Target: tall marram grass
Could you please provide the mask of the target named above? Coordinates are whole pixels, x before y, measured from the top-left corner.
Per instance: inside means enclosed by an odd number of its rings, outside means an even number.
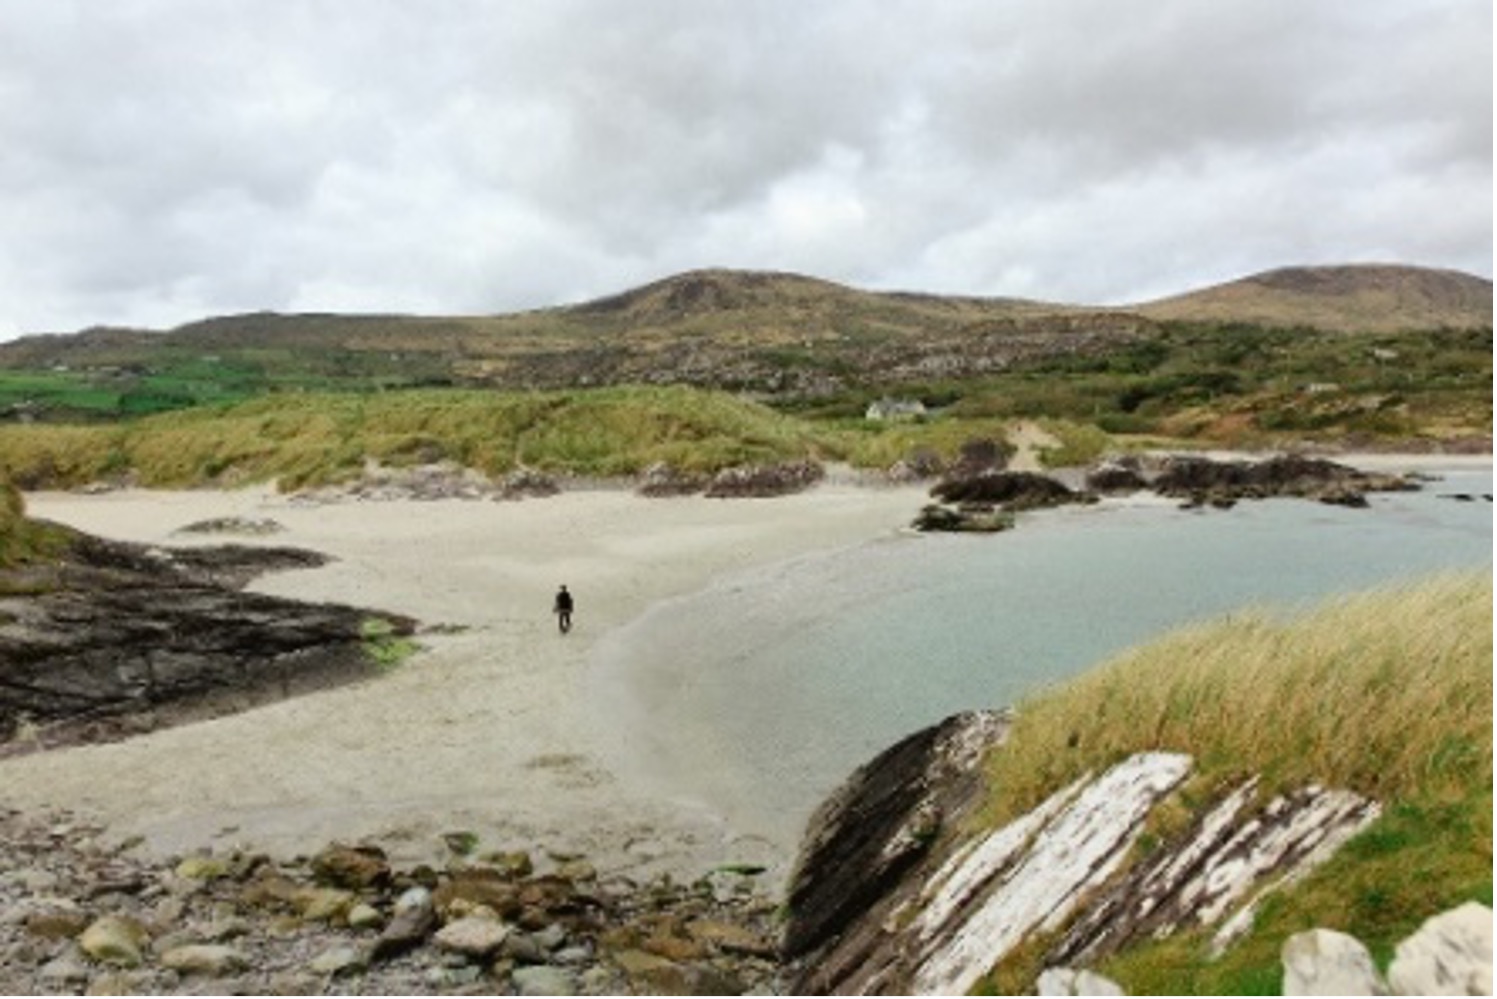
[[[499,475],[521,465],[577,475],[629,475],[662,460],[689,471],[712,471],[734,464],[819,457],[836,446],[805,423],[739,397],[700,390],[670,387],[601,389],[573,392],[418,391],[381,394],[290,394],[270,396],[235,405],[178,411],[111,426],[21,426],[0,428],[0,472],[27,489],[68,487],[130,471],[143,486],[164,487],[219,485],[278,480],[286,490],[356,477],[368,459],[396,466],[443,460]]]
[[[1177,820],[1249,774],[1263,775],[1263,795],[1312,783],[1353,789],[1382,802],[1384,815],[1325,867],[1265,905],[1251,936],[1218,961],[1207,960],[1204,937],[1191,934],[1148,945],[1114,959],[1107,967],[1133,993],[1228,994],[1278,986],[1278,949],[1288,934],[1316,926],[1340,929],[1366,941],[1380,961],[1425,918],[1468,899],[1492,901],[1493,587],[1488,573],[1459,573],[1348,597],[1293,616],[1256,611],[1177,631],[1021,705],[1009,743],[990,760],[988,822],[1006,821],[1072,780],[1138,751],[1158,749],[1190,753],[1197,769],[1174,805]]]
[[[1143,749],[1190,751],[1201,773],[1253,772],[1279,787],[1314,781],[1347,787],[1378,798],[1491,783],[1492,677],[1492,586],[1490,576],[1452,575],[1410,586],[1346,597],[1290,619],[1255,611],[1184,629],[1146,645],[1023,705],[1009,746],[995,757],[992,777],[1007,808],[1025,808],[1074,777]]]

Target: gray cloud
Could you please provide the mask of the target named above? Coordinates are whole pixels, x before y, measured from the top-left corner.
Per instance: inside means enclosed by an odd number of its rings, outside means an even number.
[[[1132,301],[1287,263],[1396,260],[1492,273],[1492,12],[1485,0],[1151,0],[1146,4],[1109,0],[734,2],[559,0],[525,2],[353,0],[114,0],[110,3],[9,0],[0,18],[0,336],[102,323],[173,324],[204,315],[261,308],[497,312],[603,294],[689,267],[716,265],[797,270],[862,285],[1098,302]]]

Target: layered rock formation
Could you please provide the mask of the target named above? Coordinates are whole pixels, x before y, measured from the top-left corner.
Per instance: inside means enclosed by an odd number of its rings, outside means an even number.
[[[323,556],[293,549],[239,546],[175,549],[149,548],[78,536],[59,559],[34,562],[0,571],[0,752],[22,752],[51,745],[126,735],[189,718],[228,712],[367,675],[374,666],[364,647],[376,619],[382,638],[412,633],[415,623],[399,616],[340,605],[308,604],[239,590],[259,573],[322,565]]]
[[[904,741],[856,773],[813,821],[791,885],[785,949],[798,968],[798,991],[837,994],[962,994],[974,988],[989,971],[1020,948],[1046,944],[1045,966],[1069,969],[1094,962],[1137,940],[1200,927],[1215,928],[1216,946],[1226,948],[1249,926],[1259,900],[1284,881],[1302,876],[1378,816],[1380,805],[1351,792],[1312,786],[1263,800],[1253,779],[1194,809],[1195,823],[1145,853],[1137,848],[1154,812],[1194,770],[1190,756],[1165,752],[1141,753],[1060,790],[1032,811],[994,829],[968,820],[987,793],[977,763],[1005,730],[995,715],[960,715]]]

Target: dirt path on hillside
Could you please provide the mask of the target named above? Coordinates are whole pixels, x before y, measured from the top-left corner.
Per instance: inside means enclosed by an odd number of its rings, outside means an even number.
[[[1045,468],[1039,457],[1043,450],[1059,448],[1062,442],[1033,421],[1022,421],[1010,426],[1007,435],[1007,441],[1016,449],[1007,465],[1010,470],[1028,472],[1040,472]]]

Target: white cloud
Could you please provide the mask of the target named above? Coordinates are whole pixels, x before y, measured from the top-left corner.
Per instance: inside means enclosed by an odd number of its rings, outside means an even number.
[[[867,2],[522,0],[518,2],[354,0],[113,0],[110,4],[9,0],[0,20],[0,336],[103,322],[168,325],[215,313],[256,309],[501,311],[608,293],[688,267],[719,265],[798,270],[855,284],[1095,302],[1128,301],[1287,263],[1383,258],[1492,273],[1492,10],[1485,0],[1231,0]]]

